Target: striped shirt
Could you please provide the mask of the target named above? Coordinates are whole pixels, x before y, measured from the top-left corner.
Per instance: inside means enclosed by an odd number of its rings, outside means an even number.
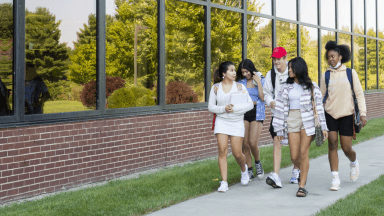
[[[273,123],[274,130],[277,134],[277,136],[283,136],[284,138],[282,142],[283,146],[288,144],[287,121],[288,116],[290,108],[289,107],[289,91],[294,88],[292,84],[283,84],[276,99],[276,106],[272,125]],[[300,110],[304,128],[308,137],[315,134],[315,128],[313,108],[311,98],[311,90],[305,88],[301,95],[300,100]],[[313,81],[314,89],[314,95],[316,103],[316,106],[322,130],[328,130],[326,123],[323,105],[322,100],[323,97],[317,84]]]

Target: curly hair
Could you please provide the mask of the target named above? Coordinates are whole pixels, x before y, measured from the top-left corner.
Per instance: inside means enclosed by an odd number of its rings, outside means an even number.
[[[351,52],[349,46],[345,45],[336,45],[338,44],[334,41],[328,41],[325,46],[326,51],[325,55],[325,59],[328,60],[328,52],[332,50],[336,51],[340,55],[342,56],[341,63],[345,63],[349,61],[350,61],[351,56]]]

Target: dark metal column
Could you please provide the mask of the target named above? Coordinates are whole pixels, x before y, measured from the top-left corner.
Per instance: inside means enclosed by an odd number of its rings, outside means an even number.
[[[297,24],[297,56],[301,56],[301,24]],[[296,17],[297,21],[301,22],[300,4],[300,0],[297,0],[296,9]]]
[[[205,58],[205,101],[208,102],[211,88],[211,39],[211,11],[210,0],[207,0],[207,5],[205,8]]]
[[[105,23],[106,9],[106,4],[105,0],[97,0],[96,10],[97,28],[97,44],[96,61],[97,63],[96,72],[97,80],[96,78],[97,88],[97,98],[96,107],[100,114],[106,114],[106,79],[105,75],[106,53],[106,27]]]
[[[24,93],[25,85],[25,78],[24,74],[25,68],[25,0],[14,0],[14,42],[13,40],[14,46],[14,74],[13,78],[14,82],[14,93],[13,91],[14,107],[13,107],[15,118],[16,116],[16,121],[23,121],[25,112],[24,109],[24,103],[25,97]]]
[[[244,12],[242,14],[242,58],[243,60],[247,58],[247,0],[242,0],[243,8]]]
[[[365,65],[364,69],[365,73],[365,90],[367,90],[368,89],[367,84],[368,84],[367,79],[367,36],[366,38],[367,34],[367,11],[366,2],[367,4],[366,0],[364,0],[364,36],[365,34],[364,41],[364,49]]]
[[[322,57],[321,59],[322,53],[321,54],[322,49],[322,45],[321,30],[322,29],[318,28],[318,81],[319,87],[321,84],[322,66]],[[321,26],[321,0],[317,0],[318,18],[318,26]]]
[[[165,108],[165,0],[159,0],[158,3],[158,51],[159,55],[158,64],[158,98],[160,107],[163,109]]]

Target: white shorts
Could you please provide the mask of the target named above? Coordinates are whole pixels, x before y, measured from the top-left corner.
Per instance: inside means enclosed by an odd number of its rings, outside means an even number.
[[[245,132],[244,122],[243,118],[238,120],[232,120],[228,121],[227,119],[219,118],[221,117],[216,117],[215,123],[214,134],[224,134],[232,136],[243,137]]]

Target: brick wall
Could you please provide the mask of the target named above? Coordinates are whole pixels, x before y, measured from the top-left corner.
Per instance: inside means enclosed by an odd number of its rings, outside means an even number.
[[[56,191],[86,183],[95,182],[130,174],[141,171],[177,163],[211,157],[217,155],[217,146],[215,137],[211,129],[212,123],[212,114],[206,110],[167,114],[81,122],[0,130],[0,202],[6,202],[14,199],[18,199]],[[384,92],[366,94],[369,118],[384,117]],[[259,145],[272,143],[268,130],[271,117],[271,113],[267,107],[266,118],[260,139]]]

